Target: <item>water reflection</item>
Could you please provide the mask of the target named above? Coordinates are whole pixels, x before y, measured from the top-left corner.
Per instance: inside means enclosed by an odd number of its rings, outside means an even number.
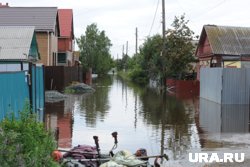
[[[50,129],[55,132],[57,128],[59,130],[58,137],[59,138],[58,142],[58,146],[62,148],[70,148],[72,147],[72,143],[73,121],[73,115],[74,103],[78,100],[84,98],[81,96],[74,96],[72,95],[62,101],[51,103],[46,103],[45,106],[45,124],[47,129]]]
[[[221,105],[201,98],[200,101],[200,125],[203,130],[208,133],[244,133],[249,132],[249,105]]]
[[[75,96],[67,98],[64,102],[49,104],[46,105],[46,123],[48,127],[54,128],[59,127],[60,131],[59,136],[59,147],[71,147],[80,143],[93,143],[92,136],[97,133],[103,140],[104,147],[111,145],[112,141],[107,138],[107,134],[115,130],[119,132],[119,136],[123,141],[119,147],[135,151],[139,147],[145,147],[149,149],[149,153],[171,153],[175,159],[182,155],[192,146],[191,142],[193,133],[191,132],[194,124],[194,119],[193,115],[194,109],[193,101],[183,103],[174,97],[162,94],[152,89],[142,88],[112,76],[104,78],[98,78],[94,80],[93,85],[96,90],[94,93],[84,96]]]
[[[102,151],[109,151],[113,144],[113,141],[110,133],[114,131],[118,132],[119,145],[118,150],[125,149],[134,152],[139,148],[146,148],[149,154],[158,154],[167,153],[171,160],[178,160],[187,158],[189,152],[193,150],[201,150],[204,148],[214,148],[227,147],[220,142],[222,138],[217,139],[211,138],[212,134],[219,133],[221,137],[222,133],[234,132],[241,133],[249,132],[249,106],[222,106],[194,97],[179,99],[173,96],[162,94],[155,90],[144,87],[140,87],[116,77],[115,75],[103,78],[97,78],[93,80],[93,87],[97,90],[92,94],[87,94],[80,96],[71,96],[63,102],[50,104],[46,104],[46,123],[47,127],[55,128],[60,127],[59,143],[59,147],[68,148],[80,144],[85,144],[94,145],[93,136],[98,135],[100,140],[100,144]]]
[[[250,136],[246,136],[249,131],[249,105],[223,105],[219,104],[200,98],[200,106],[199,121],[200,137],[200,141],[202,148],[233,148],[237,146],[238,149],[247,149],[246,145],[250,145],[250,141],[247,138]]]
[[[97,121],[103,121],[110,107],[109,104],[109,100],[108,95],[110,88],[110,84],[111,86],[113,81],[112,77],[105,77],[101,78],[97,78],[95,81],[94,88],[96,90],[93,96],[87,96],[81,100],[80,108],[81,114],[81,116],[85,119],[86,123],[86,126],[91,127],[95,127],[97,123]]]

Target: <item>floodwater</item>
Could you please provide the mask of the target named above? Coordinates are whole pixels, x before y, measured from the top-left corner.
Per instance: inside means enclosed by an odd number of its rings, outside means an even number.
[[[117,150],[128,150],[133,153],[139,148],[146,148],[149,155],[167,154],[170,160],[167,162],[162,162],[167,166],[204,166],[204,163],[192,163],[188,161],[188,154],[201,152],[222,154],[227,152],[231,153],[245,153],[245,159],[250,158],[250,134],[249,119],[250,117],[248,105],[221,105],[191,96],[179,97],[161,94],[157,90],[144,87],[140,87],[128,82],[124,81],[116,76],[110,76],[103,78],[97,78],[93,80],[93,87],[96,91],[94,93],[81,95],[70,95],[66,100],[55,103],[46,103],[45,118],[45,123],[47,127],[53,130],[59,127],[59,139],[58,144],[60,148],[68,149],[79,144],[95,145],[94,143],[93,136],[98,136],[101,152],[106,154],[112,147],[114,142],[111,133],[115,131],[118,132],[118,146]]]

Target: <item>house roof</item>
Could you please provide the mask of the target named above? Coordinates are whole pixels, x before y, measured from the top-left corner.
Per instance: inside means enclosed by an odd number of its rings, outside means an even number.
[[[208,25],[204,25],[203,28],[200,39],[199,44],[204,40],[205,40],[206,34],[209,41],[212,52],[214,54],[229,56],[231,56],[250,55],[250,27],[240,27],[224,26]]]
[[[58,9],[58,16],[59,24],[60,36],[63,37],[72,37],[72,38],[74,37],[73,24],[73,10],[71,9]]]
[[[0,60],[28,60],[29,58],[28,56],[30,55],[31,47],[33,40],[34,36],[34,31],[35,27],[27,26],[26,27],[20,26],[19,27],[13,26],[0,26]]]
[[[38,31],[55,31],[56,20],[57,16],[57,7],[8,7],[4,8],[0,8],[0,26],[35,26],[35,30]]]

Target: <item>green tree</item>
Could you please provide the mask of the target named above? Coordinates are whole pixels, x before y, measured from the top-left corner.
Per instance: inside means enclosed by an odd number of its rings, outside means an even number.
[[[174,76],[180,79],[181,79],[182,74],[189,71],[190,67],[190,63],[194,62],[195,61],[194,54],[194,46],[192,43],[194,33],[187,25],[189,21],[185,21],[185,16],[183,13],[183,15],[179,17],[175,17],[175,18],[172,24],[173,29],[168,29],[167,31],[166,46],[166,55],[164,55],[164,61],[166,66],[165,71],[167,77],[171,77]]]
[[[99,31],[97,27],[97,24],[92,24],[87,26],[85,33],[85,35],[83,35],[79,38],[77,39],[77,43],[79,47],[80,51],[80,60],[85,68],[92,68],[93,73],[101,74],[105,74],[109,71],[113,64],[110,52],[110,48],[112,45],[110,39],[106,36],[105,31]]]
[[[182,74],[188,72],[190,68],[190,63],[195,62],[194,55],[194,47],[192,43],[193,38],[193,31],[191,31],[187,25],[189,21],[185,21],[185,15],[175,18],[172,24],[172,29],[167,29],[166,40],[165,53],[163,56],[163,40],[161,35],[155,35],[151,37],[148,37],[140,48],[140,53],[141,59],[135,59],[136,62],[132,64],[140,64],[140,70],[145,72],[148,78],[155,80],[165,79],[168,77],[175,77],[181,79]],[[135,70],[137,72],[139,67],[134,66]]]
[[[142,69],[145,70],[148,75],[148,77],[152,79],[156,79],[160,76],[162,75],[162,67],[163,65],[161,53],[162,53],[162,49],[163,41],[161,36],[159,35],[155,35],[153,36],[146,39],[146,40],[140,48],[140,54],[142,55],[143,59],[141,62]]]
[[[147,74],[149,70],[146,67],[144,59],[142,54],[138,54],[136,55],[135,55],[131,58],[129,60],[127,64],[128,64],[129,73],[128,73],[131,80],[136,83],[140,85],[146,85],[148,82],[148,78],[149,80],[148,74]]]

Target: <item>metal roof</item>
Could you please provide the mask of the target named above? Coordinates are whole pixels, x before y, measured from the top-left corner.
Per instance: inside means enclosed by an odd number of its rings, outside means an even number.
[[[204,28],[208,38],[213,54],[227,55],[231,56],[240,55],[249,55],[250,53],[250,28],[248,27],[239,27],[223,26],[209,25],[205,25]]]
[[[35,26],[35,30],[38,31],[55,31],[56,20],[57,14],[57,7],[8,7],[4,8],[0,8],[0,26]]]
[[[31,46],[32,41],[35,27],[28,26],[22,27],[24,26],[15,27],[17,26],[0,26],[0,60],[28,60],[28,57]]]
[[[58,9],[58,16],[59,24],[60,36],[63,37],[74,37],[73,32],[73,10],[71,9]]]

